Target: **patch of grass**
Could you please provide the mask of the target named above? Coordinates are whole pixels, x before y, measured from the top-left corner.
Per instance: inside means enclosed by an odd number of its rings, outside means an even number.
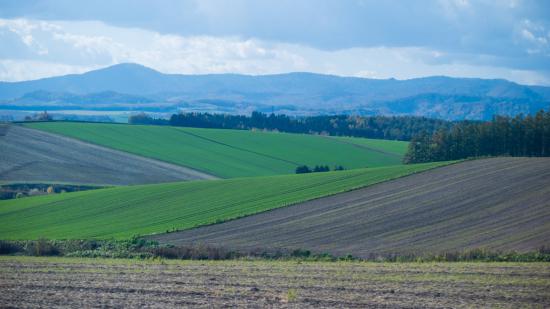
[[[296,290],[297,289],[288,289],[287,293],[286,294],[286,300],[288,303],[295,302],[297,300],[298,294]]]
[[[300,202],[362,187],[448,164],[450,162],[439,162],[424,164],[395,166],[321,173],[242,178],[223,180],[186,182],[109,188],[87,191],[0,201],[0,239],[10,239],[15,240],[47,238],[52,239],[127,239],[133,236],[187,229],[202,225],[213,224]]]
[[[43,122],[24,124],[29,127],[67,136],[88,142],[200,170],[224,178],[286,174],[294,173],[296,167],[302,165],[327,165],[331,167],[341,165],[348,169],[385,166],[401,164],[406,148],[406,142],[352,138],[338,139],[312,135],[239,130],[186,128],[178,127],[66,122]],[[369,147],[356,147],[363,144]]]

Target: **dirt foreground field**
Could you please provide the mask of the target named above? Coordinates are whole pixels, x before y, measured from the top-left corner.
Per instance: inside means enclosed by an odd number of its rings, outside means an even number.
[[[77,140],[16,125],[12,125],[4,128],[0,135],[0,181],[26,183],[30,182],[91,184],[106,185],[121,185],[142,184],[202,179],[212,179],[216,177],[183,167],[106,148],[82,142]]]
[[[282,208],[227,222],[174,233],[151,236],[153,240],[181,245],[202,243],[234,250],[253,250],[257,248],[296,248],[342,256],[350,253],[355,256],[369,258],[369,254],[390,253],[435,253],[477,248],[486,248],[494,250],[506,250],[531,251],[550,244],[550,158],[496,158],[462,162],[374,185],[361,189]]]
[[[155,307],[159,308],[176,307],[253,307],[257,308],[276,307],[309,308],[337,307],[356,308],[372,307],[376,308],[495,307],[509,308],[550,306],[550,268],[548,264],[526,263],[398,263],[391,264],[352,262],[211,261],[149,261],[53,258],[11,257],[0,257],[0,307]]]

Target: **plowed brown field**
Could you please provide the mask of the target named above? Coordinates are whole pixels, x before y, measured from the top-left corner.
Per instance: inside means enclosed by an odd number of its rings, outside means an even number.
[[[88,308],[94,307],[171,308],[193,307],[206,308],[241,307],[264,308],[411,308],[489,308],[550,307],[550,268],[545,263],[395,263],[333,262],[229,261],[215,262],[183,261],[90,260],[83,259],[0,257],[0,307],[22,308],[37,307],[48,308],[55,307]]]
[[[452,251],[473,248],[487,248],[495,250],[535,250],[541,246],[550,244],[550,158],[495,158],[463,162],[352,191],[219,224],[173,233],[149,237],[164,243],[183,244],[201,243],[233,249],[246,250],[261,248],[297,248],[340,255],[350,254],[361,257],[382,253],[418,253]]]
[[[84,184],[119,185],[141,184],[215,178],[215,177],[187,168],[82,142],[77,140],[15,125],[2,128],[4,134],[0,134],[0,182],[11,182],[75,183]]]

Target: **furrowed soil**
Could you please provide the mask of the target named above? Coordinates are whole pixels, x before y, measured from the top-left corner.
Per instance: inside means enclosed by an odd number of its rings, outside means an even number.
[[[65,137],[16,125],[12,125],[5,128],[0,136],[0,182],[19,183],[66,183],[112,185],[125,185],[154,183],[201,179],[211,179],[216,177],[183,167],[102,147]]]
[[[12,257],[0,257],[0,307],[153,307],[157,308],[178,307],[221,307],[286,308],[443,308],[497,307],[502,308],[535,307],[550,307],[550,267],[543,263],[397,263],[391,264],[355,262],[224,261],[153,261],[85,259]]]
[[[495,250],[508,250],[531,251],[550,244],[550,158],[495,158],[462,162],[378,184],[365,188],[270,211],[224,223],[178,232],[149,237],[160,242],[184,245],[191,244],[204,244],[236,250],[250,250],[279,248],[292,249],[306,249],[320,253],[330,253],[337,256],[350,255],[367,258],[375,254],[437,253],[476,248],[485,248]]]

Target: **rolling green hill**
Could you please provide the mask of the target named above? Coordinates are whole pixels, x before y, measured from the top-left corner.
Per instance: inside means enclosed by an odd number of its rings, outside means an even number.
[[[409,143],[402,141],[391,141],[380,139],[368,139],[364,138],[344,137],[330,137],[342,142],[350,143],[351,144],[368,149],[372,149],[374,151],[402,156],[407,152]]]
[[[358,138],[330,138],[312,135],[233,130],[186,128],[162,126],[147,126],[112,124],[61,122],[51,123],[30,123],[25,126],[67,136],[100,145],[192,168],[225,178],[252,176],[262,176],[294,173],[295,168],[300,165],[327,165],[331,167],[341,165],[348,169],[394,165],[400,164],[407,146],[406,142],[379,140],[370,140]]]
[[[442,162],[413,165],[405,165],[321,173],[240,178],[225,180],[197,181],[189,182],[120,187],[0,201],[0,239],[37,239],[41,237],[57,239],[114,238],[123,239],[138,234],[160,233],[175,229],[181,230],[252,214],[336,193],[345,191],[447,164]]]

